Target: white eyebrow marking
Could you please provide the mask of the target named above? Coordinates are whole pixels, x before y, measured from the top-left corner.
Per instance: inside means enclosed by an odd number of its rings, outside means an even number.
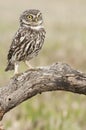
[[[37,18],[40,14],[41,15],[40,11],[37,15]]]

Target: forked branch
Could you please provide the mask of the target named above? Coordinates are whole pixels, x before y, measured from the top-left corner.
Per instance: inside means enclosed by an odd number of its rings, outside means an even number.
[[[11,109],[15,107],[21,103],[22,102],[34,96],[43,92],[50,91],[59,91],[57,90],[69,91],[75,93],[82,94],[86,95],[86,74],[85,74],[70,67],[69,65],[62,63],[58,62],[60,63],[56,63],[50,66],[37,68],[35,69],[29,70],[19,75],[14,76],[10,81],[8,85],[0,88],[0,120],[1,120],[5,113],[9,111]]]

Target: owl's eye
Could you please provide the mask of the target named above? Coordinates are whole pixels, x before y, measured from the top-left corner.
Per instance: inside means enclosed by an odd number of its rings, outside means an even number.
[[[33,18],[33,17],[34,16],[30,15],[26,17],[30,20],[34,19]]]

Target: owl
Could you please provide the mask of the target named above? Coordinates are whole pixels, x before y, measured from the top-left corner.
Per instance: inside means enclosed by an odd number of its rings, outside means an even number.
[[[42,13],[38,10],[34,9],[29,9],[31,10],[27,10],[23,12],[20,16],[19,22],[20,20],[20,25],[18,30],[14,36],[14,37],[7,56],[8,63],[6,68],[5,71],[12,70],[14,70],[14,74],[18,74],[19,61],[20,62],[22,61],[25,62],[31,69],[31,65],[29,64],[29,60],[33,58],[38,55],[39,52],[42,48],[44,41],[45,37],[45,33],[46,33],[44,28],[43,23]]]

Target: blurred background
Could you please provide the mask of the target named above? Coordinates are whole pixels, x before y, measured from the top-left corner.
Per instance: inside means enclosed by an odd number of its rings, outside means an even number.
[[[13,76],[13,72],[4,72],[7,63],[7,59],[6,59],[9,47],[11,43],[13,37],[19,26],[19,17],[21,13],[22,12],[27,9],[35,8],[36,9],[40,9],[43,14],[44,19],[44,23],[46,31],[46,38],[45,43],[39,55],[34,59],[29,62],[35,67],[36,66],[43,66],[52,64],[59,61],[68,63],[69,64],[73,67],[82,71],[86,72],[86,1],[84,0],[50,0],[52,1],[46,0],[41,1],[39,0],[34,1],[30,0],[0,0],[0,86],[3,86],[7,84],[12,76]],[[75,94],[67,92],[58,91],[56,92],[47,92],[41,95],[38,95],[21,104],[6,114],[3,119],[3,123],[4,125],[6,130],[62,130],[86,130],[86,97],[82,95]],[[23,64],[21,64],[20,71],[21,72],[26,70],[28,68]]]

